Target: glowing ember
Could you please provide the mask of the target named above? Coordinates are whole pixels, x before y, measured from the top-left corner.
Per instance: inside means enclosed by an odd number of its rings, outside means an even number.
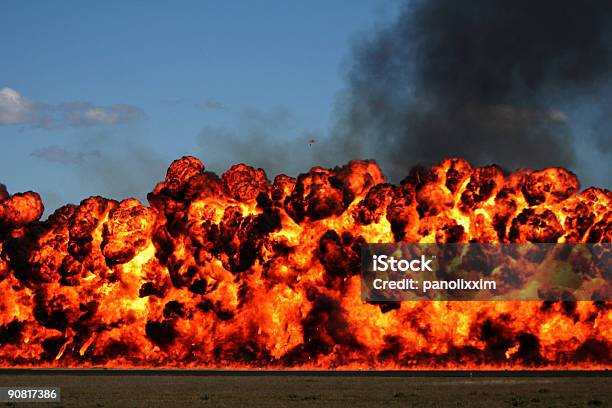
[[[608,302],[414,302],[371,304],[360,301],[360,245],[365,242],[612,242],[612,192],[594,187],[577,194],[580,185],[573,174],[559,167],[538,171],[522,170],[507,176],[495,166],[474,169],[463,159],[449,159],[427,171],[416,170],[398,186],[387,184],[376,162],[356,161],[335,169],[314,168],[296,179],[282,175],[270,183],[262,170],[239,164],[219,178],[194,157],[185,157],[171,164],[166,179],[148,196],[150,208],[133,199],[118,202],[96,196],[58,210],[46,221],[38,221],[44,209],[37,193],[0,194],[0,366],[149,367],[449,369],[562,368],[591,369],[612,367],[612,304]]]

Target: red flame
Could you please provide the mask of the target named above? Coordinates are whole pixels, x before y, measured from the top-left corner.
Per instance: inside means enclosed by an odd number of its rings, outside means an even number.
[[[204,165],[195,157],[185,157],[171,164],[165,180],[148,196],[149,208],[132,198],[119,202],[99,197],[88,198],[79,205],[66,205],[40,223],[43,207],[38,193],[0,195],[0,365],[4,367],[174,367],[225,368],[456,369],[554,368],[599,369],[612,367],[612,308],[610,302],[413,302],[370,304],[360,300],[360,244],[367,242],[603,242],[612,243],[612,192],[592,187],[578,194],[579,182],[573,174],[561,168],[521,170],[507,176],[496,166],[473,168],[463,159],[449,159],[428,170],[415,170],[399,185],[387,184],[376,162],[359,160],[334,169],[315,168],[295,179],[281,174],[270,184],[263,170],[239,164],[219,177],[204,170]]]

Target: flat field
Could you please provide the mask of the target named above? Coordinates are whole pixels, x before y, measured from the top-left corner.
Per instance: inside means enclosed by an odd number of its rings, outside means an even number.
[[[259,372],[251,374],[171,374],[131,373],[127,375],[103,373],[73,374],[63,371],[51,373],[23,372],[0,373],[0,386],[61,386],[61,403],[1,403],[0,406],[31,407],[273,407],[347,407],[351,408],[384,406],[391,407],[612,407],[612,377],[606,374],[599,376],[538,376],[530,375],[478,376],[410,375],[365,375],[345,373],[336,375],[310,373],[270,374]]]

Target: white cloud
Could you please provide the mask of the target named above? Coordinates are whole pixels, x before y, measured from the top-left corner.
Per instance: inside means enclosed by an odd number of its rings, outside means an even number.
[[[133,106],[122,104],[117,104],[106,107],[97,106],[84,102],[69,102],[61,105],[56,109],[58,114],[62,116],[62,121],[68,126],[76,127],[102,125],[115,125],[135,121],[142,119],[145,115],[143,110]]]
[[[22,96],[18,92],[11,88],[6,87],[1,89],[0,90],[0,125],[22,124],[28,121],[28,119],[35,110],[35,104]]]
[[[124,104],[116,104],[109,106],[97,106],[87,102],[77,101],[67,102],[57,105],[49,105],[29,100],[12,88],[1,88],[0,93],[0,125],[29,125],[47,129],[67,127],[79,127],[103,125],[114,125],[141,120],[145,117],[144,111],[137,107]]]

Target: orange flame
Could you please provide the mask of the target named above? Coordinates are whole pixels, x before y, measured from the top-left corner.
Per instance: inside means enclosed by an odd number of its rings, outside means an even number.
[[[463,159],[449,159],[428,170],[416,169],[399,185],[388,184],[375,161],[355,161],[333,169],[314,168],[295,179],[281,174],[270,184],[263,170],[239,164],[218,178],[195,157],[185,157],[171,164],[165,180],[148,195],[149,207],[132,198],[119,202],[96,196],[61,208],[42,223],[43,204],[37,193],[0,195],[0,367],[155,367],[357,369],[477,369],[544,368],[602,369],[612,367],[612,311],[611,302],[413,302],[369,304],[360,300],[360,244],[367,242],[558,242],[581,243],[612,242],[612,192],[592,187],[578,194],[578,178],[562,168],[523,170],[507,175],[497,166],[473,168]]]

